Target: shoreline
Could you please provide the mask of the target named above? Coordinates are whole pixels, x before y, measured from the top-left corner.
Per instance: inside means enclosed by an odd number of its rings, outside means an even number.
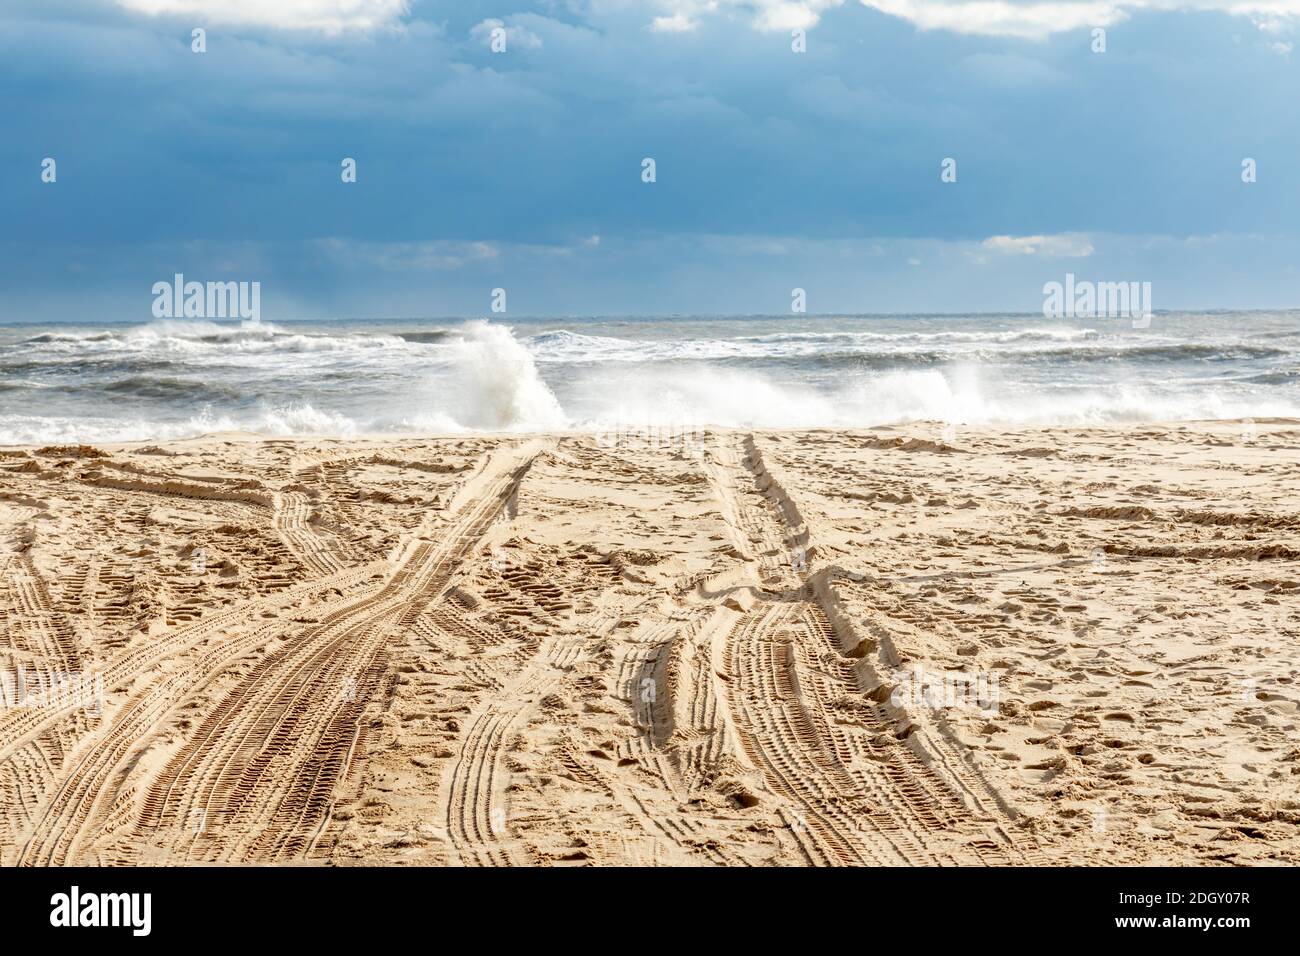
[[[71,448],[80,446],[127,451],[152,446],[183,445],[208,441],[271,442],[309,444],[315,442],[335,443],[352,441],[371,443],[470,439],[479,440],[508,440],[522,438],[577,438],[607,435],[617,428],[619,434],[656,433],[714,435],[754,434],[781,435],[833,433],[852,434],[910,429],[938,434],[950,425],[969,435],[1008,432],[1098,431],[1148,428],[1186,429],[1195,426],[1240,426],[1246,423],[1271,426],[1300,425],[1300,417],[1282,416],[1246,416],[1223,418],[1131,420],[1107,422],[1037,422],[1023,423],[985,422],[973,424],[952,423],[938,419],[921,419],[860,426],[825,425],[821,426],[764,427],[664,424],[625,424],[567,429],[493,430],[327,433],[282,435],[241,430],[219,430],[182,438],[150,438],[127,441],[70,441],[0,444],[0,451],[33,452],[45,448]]]

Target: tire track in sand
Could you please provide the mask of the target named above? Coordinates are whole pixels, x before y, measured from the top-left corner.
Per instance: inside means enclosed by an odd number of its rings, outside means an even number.
[[[326,575],[343,570],[346,564],[336,552],[334,545],[318,534],[310,519],[310,507],[305,496],[300,492],[278,492],[275,497],[273,525],[288,548],[303,565],[319,575]]]
[[[541,446],[535,442],[522,448],[494,452],[486,466],[463,486],[451,503],[454,518],[437,543],[419,540],[380,594],[284,650],[243,683],[209,720],[200,740],[174,759],[155,786],[152,801],[164,823],[181,807],[197,810],[205,829],[184,844],[186,854],[219,859],[274,860],[298,855],[308,849],[308,835],[325,826],[334,785],[345,770],[359,737],[361,712],[379,676],[378,654],[394,628],[408,626],[429,603],[440,598],[457,570],[504,507]]]
[[[393,628],[404,625],[444,588],[456,566],[492,521],[541,446],[537,443],[495,452],[449,504],[453,516],[436,543],[426,536],[408,543],[386,583],[344,603],[322,621],[262,660],[220,704],[150,786],[137,827],[137,835],[157,838],[177,856],[207,859],[275,860],[304,851],[310,834],[326,821],[333,786],[345,770],[358,736],[361,712],[376,682],[381,650]],[[131,748],[157,721],[160,711],[129,707],[112,737],[114,746],[96,749],[61,790],[24,848],[22,862],[61,862],[75,858],[82,839],[97,836],[96,824],[108,810],[103,795]]]
[[[760,583],[750,590],[755,603],[747,610],[720,618],[712,636],[715,666],[733,729],[750,764],[757,769],[806,857],[814,864],[846,865],[1002,863],[1033,858],[1033,851],[1022,852],[972,795],[954,787],[951,775],[939,776],[917,752],[917,742],[899,739],[892,720],[863,693],[820,593],[808,571],[814,553],[795,505],[767,470],[752,437],[712,449],[705,466],[742,555],[749,555]]]
[[[445,821],[448,835],[464,865],[517,865],[530,862],[517,840],[511,838],[507,820],[508,806],[504,793],[510,775],[501,765],[515,727],[522,726],[535,706],[559,681],[562,669],[575,663],[582,652],[579,638],[549,640],[514,680],[482,702],[471,715],[465,732],[458,741],[458,754],[449,767],[440,791],[442,802],[440,815]]]

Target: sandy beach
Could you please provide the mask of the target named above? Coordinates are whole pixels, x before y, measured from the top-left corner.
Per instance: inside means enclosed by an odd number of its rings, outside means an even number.
[[[859,430],[281,440],[232,433],[158,444],[43,447],[0,452],[0,864],[260,863],[533,865],[1252,864],[1300,863],[1300,421],[997,429],[920,424]]]

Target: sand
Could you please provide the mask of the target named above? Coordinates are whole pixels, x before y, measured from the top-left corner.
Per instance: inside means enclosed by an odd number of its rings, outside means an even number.
[[[1300,862],[1300,422],[1272,421],[1084,428],[946,429],[932,423],[859,431],[288,440],[229,434],[157,445],[15,449],[0,456],[0,864],[254,863],[535,865],[1252,864]]]

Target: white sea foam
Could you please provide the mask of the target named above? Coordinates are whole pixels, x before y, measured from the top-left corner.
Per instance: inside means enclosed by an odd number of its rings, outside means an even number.
[[[460,336],[449,345],[451,356],[449,373],[450,385],[446,396],[451,418],[463,427],[485,429],[534,429],[559,428],[565,426],[565,416],[553,392],[543,380],[533,359],[507,327],[483,321],[466,323]]]
[[[771,428],[860,427],[910,421],[934,421],[976,424],[1082,424],[1133,421],[1217,419],[1270,416],[1300,417],[1300,402],[1233,398],[1212,391],[1188,390],[1172,392],[1136,384],[1103,388],[1033,389],[983,381],[974,368],[876,373],[828,390],[777,383],[758,375],[721,370],[704,377],[676,372],[631,379],[607,407],[601,407],[597,385],[573,402],[582,428],[612,429],[622,425],[675,425]]]
[[[157,440],[232,429],[281,436],[623,428],[628,427],[854,427],[918,420],[982,423],[1070,423],[1217,418],[1300,417],[1300,364],[1287,342],[1297,318],[1215,314],[1164,322],[1142,335],[1110,327],[1044,326],[1042,320],[916,317],[885,320],[618,320],[551,328],[478,321],[457,325],[333,323],[288,326],[161,320],[130,328],[0,329],[0,444]]]
[[[1124,345],[1112,334],[1105,335],[1092,328],[1029,329],[986,332],[957,331],[880,333],[874,332],[792,332],[725,338],[667,338],[656,340],[592,335],[561,329],[528,336],[523,342],[539,362],[664,362],[688,360],[781,359],[835,355],[887,355],[927,349],[937,355],[982,349],[989,351],[1011,347],[1049,351],[1099,343],[1111,348]]]

